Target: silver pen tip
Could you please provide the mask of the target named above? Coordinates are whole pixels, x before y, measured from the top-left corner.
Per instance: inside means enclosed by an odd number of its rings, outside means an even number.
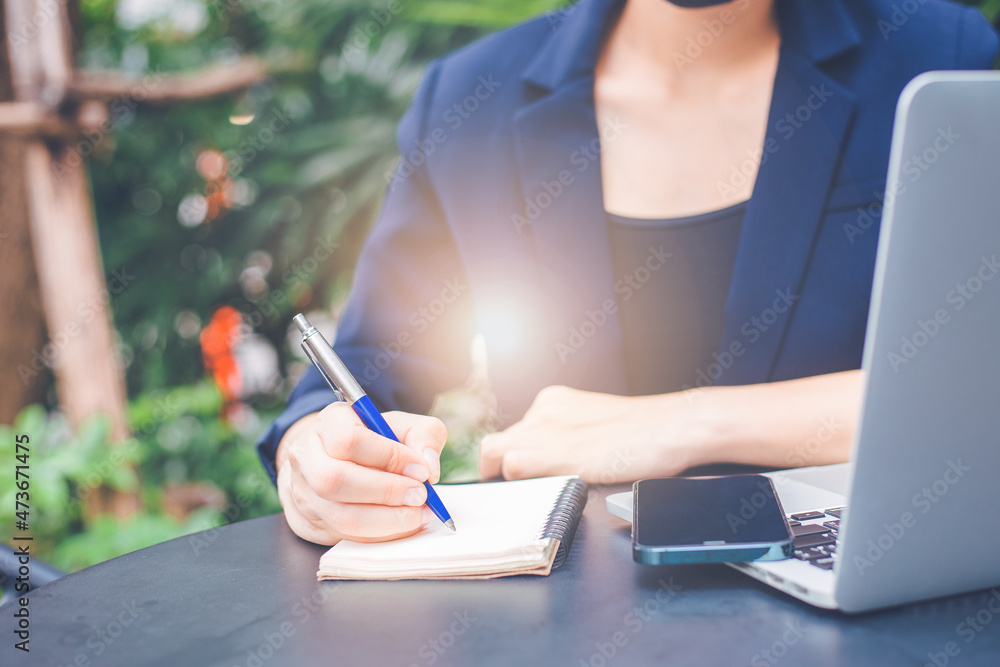
[[[444,525],[451,529],[452,531],[457,532],[454,521],[452,519],[448,519],[445,523]]]
[[[300,330],[301,333],[304,333],[310,329],[311,325],[308,321],[303,314],[300,313],[293,318],[293,321],[297,326]]]

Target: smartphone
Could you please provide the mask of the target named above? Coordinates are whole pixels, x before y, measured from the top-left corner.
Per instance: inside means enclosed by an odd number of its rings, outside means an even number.
[[[794,538],[770,478],[760,475],[731,475],[731,476],[649,479],[636,482],[633,487],[633,514],[632,535],[633,557],[636,562],[655,565],[668,564],[737,562],[760,560],[777,560],[792,557]]]

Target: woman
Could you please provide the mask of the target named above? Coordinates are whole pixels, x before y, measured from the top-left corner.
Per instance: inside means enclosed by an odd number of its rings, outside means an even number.
[[[481,330],[488,345],[491,381],[506,428],[482,441],[483,478],[575,473],[601,483],[675,474],[692,465],[724,461],[777,467],[846,461],[861,390],[860,364],[894,107],[902,87],[922,70],[990,67],[997,50],[997,36],[977,11],[937,0],[902,9],[888,0],[740,0],[728,3],[692,0],[581,0],[576,6],[493,35],[432,64],[398,133],[401,160],[379,221],[362,252],[352,296],[338,332],[337,351],[382,409],[406,411],[386,414],[403,446],[369,433],[351,411],[310,370],[259,445],[263,460],[276,480],[288,523],[299,536],[318,543],[390,539],[412,533],[431,520],[421,481],[437,479],[445,428],[426,416],[433,396],[466,380],[469,339]]]

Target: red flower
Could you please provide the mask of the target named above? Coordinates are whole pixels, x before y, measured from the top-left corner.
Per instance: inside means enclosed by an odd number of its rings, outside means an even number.
[[[227,405],[236,402],[240,392],[241,384],[239,370],[235,356],[235,349],[241,337],[240,329],[243,323],[242,313],[230,306],[222,306],[214,311],[210,321],[202,330],[200,337],[204,365],[213,378],[220,390]]]

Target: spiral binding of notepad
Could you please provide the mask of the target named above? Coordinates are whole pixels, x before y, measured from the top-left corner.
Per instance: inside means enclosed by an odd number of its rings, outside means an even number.
[[[564,563],[568,556],[577,527],[585,505],[587,501],[587,485],[582,479],[576,478],[568,481],[553,506],[545,523],[540,530],[539,539],[554,538],[560,542],[552,568],[558,568]]]

